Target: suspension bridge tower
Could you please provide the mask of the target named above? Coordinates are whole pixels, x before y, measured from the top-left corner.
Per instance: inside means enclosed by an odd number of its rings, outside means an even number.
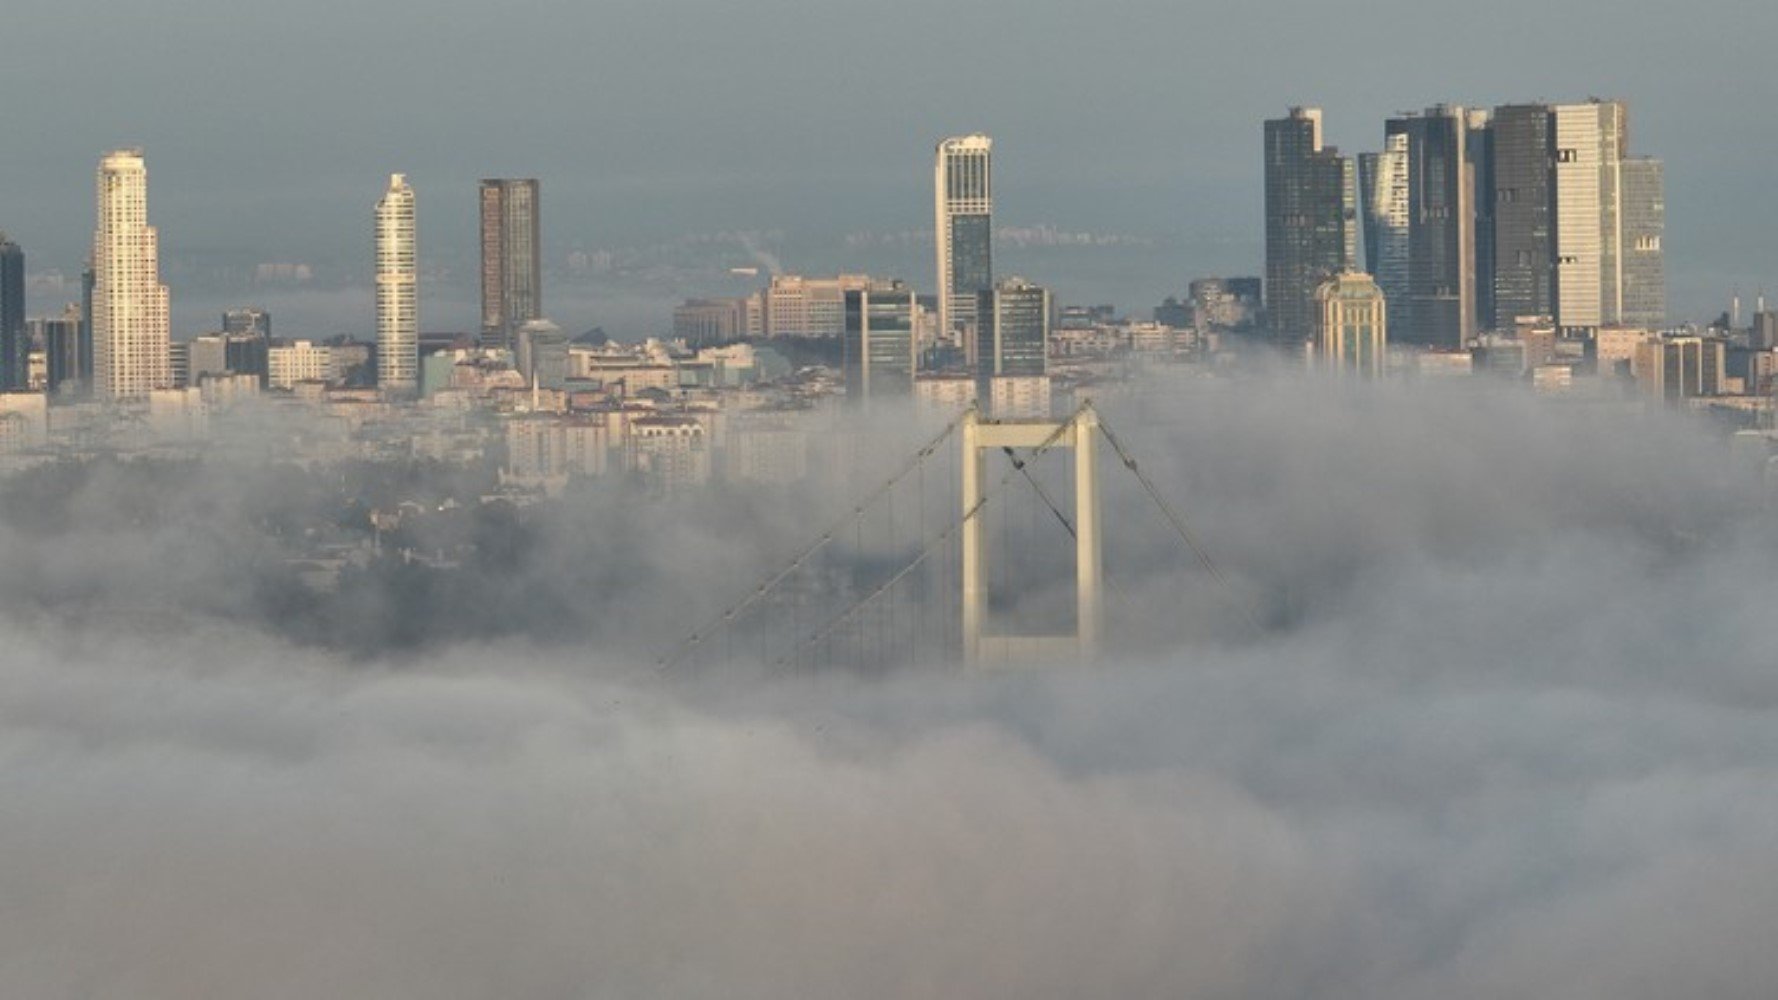
[[[971,666],[1042,659],[1076,658],[1089,663],[1096,656],[1103,627],[1102,582],[1102,539],[1096,465],[1096,441],[1100,420],[1089,402],[1064,421],[986,419],[972,408],[962,421],[961,627],[964,662]],[[992,450],[1028,449],[1039,454],[1055,448],[1072,449],[1075,487],[1076,597],[1075,631],[1073,635],[1018,635],[988,631],[987,542],[981,515],[987,501],[987,453]]]

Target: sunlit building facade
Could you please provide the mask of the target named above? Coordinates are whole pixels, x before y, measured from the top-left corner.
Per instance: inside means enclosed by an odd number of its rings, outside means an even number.
[[[1317,324],[1313,363],[1318,368],[1371,377],[1383,376],[1388,343],[1388,307],[1384,293],[1370,275],[1359,272],[1347,272],[1328,279],[1316,289]]]
[[[1363,206],[1363,224],[1366,266],[1387,298],[1393,302],[1405,302],[1408,288],[1410,209],[1408,165],[1408,136],[1399,134],[1387,137],[1382,152],[1360,154],[1358,160]]]
[[[979,293],[993,287],[992,248],[992,139],[978,134],[946,139],[937,145],[935,168],[935,234],[940,336],[964,336],[975,325]]]
[[[407,395],[418,392],[418,288],[415,195],[404,174],[392,174],[388,189],[375,207],[375,302],[377,341],[377,384],[386,394]]]
[[[103,157],[97,175],[97,222],[93,250],[93,337],[95,390],[102,398],[133,399],[172,386],[169,352],[169,292],[159,279],[157,230],[147,223],[147,171],[141,150],[116,150]]]

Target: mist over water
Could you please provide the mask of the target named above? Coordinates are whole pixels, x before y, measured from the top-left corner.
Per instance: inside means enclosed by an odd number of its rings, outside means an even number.
[[[796,491],[727,490],[650,505],[612,487],[572,491],[554,505],[443,523],[484,552],[462,577],[367,573],[320,601],[282,576],[282,538],[341,502],[327,477],[259,462],[34,470],[0,488],[0,995],[27,997],[915,997],[1768,998],[1778,969],[1765,929],[1778,919],[1778,619],[1766,607],[1778,546],[1762,471],[1736,462],[1715,428],[1629,403],[1540,402],[1512,386],[1347,385],[1270,375],[1242,380],[1161,382],[1095,402],[1212,554],[1228,585],[1212,581],[1109,459],[1104,465],[1112,654],[1100,667],[968,673],[939,659],[868,675],[733,662],[657,672],[656,656],[771,570],[876,480],[837,462]],[[365,497],[469,488],[438,468],[362,476]],[[933,428],[891,413],[875,454],[882,475]]]

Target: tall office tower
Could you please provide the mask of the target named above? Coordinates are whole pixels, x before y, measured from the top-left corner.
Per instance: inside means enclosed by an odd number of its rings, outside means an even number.
[[[1388,339],[1388,306],[1384,293],[1372,277],[1361,272],[1347,272],[1327,279],[1316,290],[1317,326],[1313,363],[1314,367],[1371,377],[1383,376]]]
[[[1398,341],[1451,349],[1463,348],[1474,338],[1476,322],[1476,263],[1474,163],[1468,149],[1470,121],[1463,108],[1441,105],[1417,114],[1388,119],[1385,136],[1406,135],[1408,142],[1410,203],[1409,280],[1405,306],[1394,310],[1393,334]]]
[[[94,330],[94,319],[96,276],[95,268],[90,260],[85,263],[82,273],[81,325],[79,339],[76,377],[79,383],[74,391],[79,394],[91,394],[95,367]]]
[[[483,179],[480,185],[480,202],[482,341],[485,347],[512,347],[517,330],[528,322],[542,318],[541,297],[540,187],[537,179]]]
[[[94,390],[102,397],[113,399],[143,397],[152,390],[172,387],[169,353],[169,304],[167,288],[159,281],[157,229],[147,224],[147,172],[140,149],[112,151],[102,158],[97,177],[97,219],[93,256],[93,336]]]
[[[878,398],[911,396],[916,363],[917,345],[914,328],[917,307],[915,292],[901,281],[871,282],[867,288],[845,291],[845,332],[843,340],[843,367],[849,405],[866,406]]]
[[[1494,133],[1491,111],[1471,108],[1468,112],[1466,152],[1470,166],[1472,202],[1474,209],[1474,254],[1472,282],[1475,290],[1474,324],[1477,329],[1494,327],[1495,299],[1492,277],[1496,259],[1496,214],[1492,193],[1495,187]]]
[[[377,386],[386,393],[407,395],[418,391],[418,316],[415,196],[404,174],[392,174],[387,191],[375,206],[375,261],[377,356]]]
[[[47,389],[54,393],[69,393],[80,387],[80,342],[84,319],[78,304],[68,304],[60,318],[41,319],[45,359],[45,377]]]
[[[939,329],[941,337],[960,336],[968,351],[974,347],[966,332],[975,327],[978,294],[993,287],[991,215],[993,210],[991,164],[992,139],[977,134],[945,139],[937,145],[935,161],[935,232]]]
[[[1620,164],[1621,192],[1621,301],[1620,324],[1657,330],[1665,326],[1667,320],[1663,241],[1664,229],[1664,173],[1661,161],[1649,158],[1624,158]]]
[[[1552,213],[1553,121],[1548,104],[1508,105],[1495,109],[1493,129],[1493,188],[1491,196],[1494,207],[1495,261],[1493,270],[1494,306],[1491,325],[1497,329],[1510,329],[1520,317],[1554,316],[1553,223]]]
[[[19,390],[28,386],[28,361],[30,342],[25,319],[25,259],[22,249],[0,231],[0,390]]]
[[[1400,308],[1405,308],[1408,290],[1409,260],[1410,200],[1408,172],[1408,135],[1400,134],[1387,137],[1383,152],[1359,154],[1359,172],[1362,191],[1366,266],[1388,301]]]
[[[1624,240],[1621,166],[1627,155],[1628,134],[1626,106],[1621,102],[1594,100],[1598,108],[1599,132],[1602,320],[1609,325],[1621,325],[1623,306],[1623,280]]]
[[[1552,109],[1554,160],[1554,315],[1559,330],[1566,336],[1591,337],[1600,326],[1617,324],[1621,315],[1619,269],[1621,238],[1618,200],[1623,128],[1623,106],[1615,102],[1592,101],[1581,104],[1559,105]]]
[[[271,319],[268,311],[258,307],[243,307],[235,309],[225,310],[222,315],[221,333],[230,334],[256,334],[267,339],[271,338]]]
[[[1322,279],[1356,267],[1356,172],[1353,162],[1322,142],[1322,117],[1319,108],[1291,108],[1287,117],[1264,122],[1266,261],[1266,300],[1273,337],[1299,342],[1311,336],[1314,329],[1314,292]]]
[[[1017,277],[1013,277],[978,295],[977,369],[978,401],[992,399],[992,380],[996,378],[1042,377],[1047,375],[1047,349],[1050,331],[1051,297],[1048,290]]]

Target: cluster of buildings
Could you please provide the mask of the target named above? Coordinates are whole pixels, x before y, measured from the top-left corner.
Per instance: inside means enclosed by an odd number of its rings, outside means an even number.
[[[481,315],[473,333],[422,333],[415,189],[396,173],[374,207],[374,339],[278,339],[264,309],[228,310],[217,330],[172,342],[141,150],[108,152],[97,169],[96,222],[81,300],[54,317],[25,317],[23,250],[0,234],[0,450],[117,445],[152,427],[182,441],[211,433],[210,415],[243,405],[297,407],[342,430],[298,457],[377,456],[410,431],[440,455],[496,454],[508,483],[555,489],[571,477],[634,473],[665,489],[715,478],[797,478],[809,462],[807,430],[839,407],[861,412],[897,401],[949,410],[973,404],[996,416],[1045,416],[1081,386],[1123,377],[1132,358],[1217,365],[1256,344],[1279,345],[1335,372],[1511,375],[1551,393],[1637,385],[1651,398],[1767,410],[1778,366],[1778,314],[1760,307],[1745,330],[1734,315],[1703,331],[1666,325],[1661,161],[1631,154],[1625,104],[1597,100],[1478,109],[1442,105],[1385,121],[1381,150],[1348,157],[1324,142],[1321,111],[1300,107],[1264,124],[1265,277],[1202,277],[1140,321],[1121,317],[1109,306],[1061,306],[1043,285],[995,272],[993,141],[983,134],[944,139],[933,152],[934,255],[931,291],[883,276],[774,274],[746,297],[688,299],[672,313],[672,336],[629,347],[567,334],[543,313],[540,182],[490,178],[479,185]]]
[[[1321,110],[1300,107],[1264,124],[1267,307],[1271,331],[1281,339],[1306,339],[1315,332],[1315,293],[1321,281],[1343,272],[1363,270],[1373,278],[1389,304],[1395,341],[1431,348],[1462,349],[1481,333],[1509,331],[1519,322],[1539,317],[1568,338],[1588,338],[1604,327],[1637,326],[1658,330],[1666,323],[1662,162],[1630,154],[1626,104],[1592,99],[1584,103],[1507,105],[1491,111],[1444,105],[1386,120],[1382,150],[1351,157],[1324,143]]]
[[[1664,247],[1664,178],[1661,160],[1631,154],[1627,105],[1596,99],[1568,104],[1525,103],[1482,109],[1443,105],[1386,119],[1381,150],[1348,156],[1324,142],[1321,110],[1301,107],[1264,123],[1266,281],[1263,326],[1273,344],[1304,353],[1315,367],[1367,374],[1503,374],[1524,378],[1540,391],[1611,393],[1633,386],[1652,399],[1759,415],[1771,413],[1778,321],[1761,306],[1749,328],[1727,316],[1707,329],[1670,326],[1667,311]]]

